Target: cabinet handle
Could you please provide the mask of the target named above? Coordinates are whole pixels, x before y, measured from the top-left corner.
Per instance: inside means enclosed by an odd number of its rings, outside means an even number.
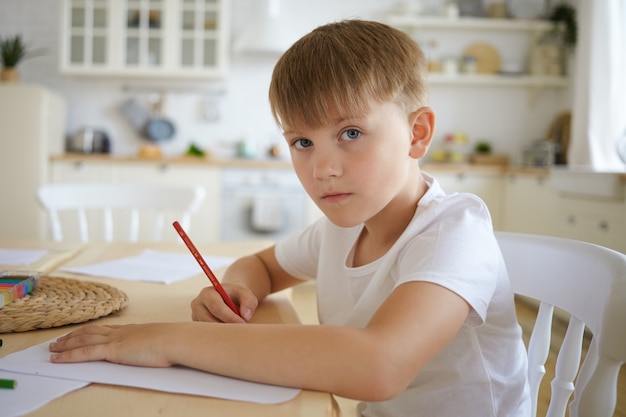
[[[572,214],[569,214],[567,218],[567,223],[571,225],[575,225],[576,223],[576,216]]]
[[[86,164],[82,161],[79,161],[74,163],[74,166],[76,170],[81,171],[85,169],[86,168]]]
[[[609,222],[605,220],[600,220],[598,224],[598,228],[603,231],[608,231],[609,229]]]

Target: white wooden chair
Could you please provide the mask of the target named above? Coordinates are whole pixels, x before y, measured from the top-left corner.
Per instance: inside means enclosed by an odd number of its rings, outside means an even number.
[[[552,316],[555,307],[571,314],[566,334],[558,354],[555,371],[555,377],[551,383],[551,396],[547,417],[564,417],[572,391],[575,395],[569,407],[570,417],[613,417],[617,396],[617,381],[621,365],[626,361],[626,255],[597,245],[562,238],[502,232],[497,232],[496,236],[500,245],[515,293],[540,301],[538,315],[529,343],[529,377],[535,417],[539,386],[545,372],[545,364],[550,347]],[[589,348],[582,365],[579,369],[585,324],[592,337]]]
[[[48,214],[50,230],[53,240],[59,242],[67,239],[62,229],[69,230],[72,225],[81,242],[102,240],[109,242],[116,240],[135,242],[139,240],[156,241],[164,240],[163,228],[165,218],[171,223],[177,219],[185,229],[189,230],[191,214],[199,208],[206,196],[206,190],[200,186],[182,186],[115,183],[52,183],[41,185],[37,191],[37,198]],[[123,228],[128,230],[126,235],[122,238],[115,234]],[[90,226],[98,225],[98,233],[90,233]],[[175,230],[171,228],[172,241],[177,240]],[[73,214],[62,222],[61,214],[66,215]],[[71,221],[75,214],[77,222]]]

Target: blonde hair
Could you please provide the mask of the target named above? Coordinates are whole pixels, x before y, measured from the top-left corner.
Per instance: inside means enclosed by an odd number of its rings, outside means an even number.
[[[407,34],[379,22],[358,20],[345,20],[318,27],[292,45],[279,60],[274,69],[269,90],[269,99],[272,113],[278,125],[284,129],[318,128],[328,124],[332,117],[348,118],[361,116],[368,111],[372,100],[379,102],[393,101],[408,112],[427,105],[426,64],[422,50]]]

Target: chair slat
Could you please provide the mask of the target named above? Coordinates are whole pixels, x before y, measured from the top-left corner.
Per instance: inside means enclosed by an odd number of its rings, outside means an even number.
[[[528,373],[532,404],[531,416],[535,417],[537,413],[537,403],[540,385],[543,378],[546,372],[545,365],[549,354],[551,337],[551,326],[554,307],[547,303],[541,303],[529,343],[528,350],[528,365],[529,369]]]
[[[61,242],[63,239],[63,235],[62,231],[61,224],[57,210],[53,209],[48,211],[50,224],[50,228],[52,233],[52,237],[55,242]]]
[[[613,360],[606,357],[601,357],[597,355],[597,348],[593,347],[593,352],[595,365],[586,384],[581,386],[581,382],[577,380],[577,392],[581,394],[577,396],[576,395],[570,406],[570,417],[612,417],[615,409],[617,401],[617,394],[616,390],[618,378],[622,362]],[[586,363],[589,356],[589,352],[585,361]],[[592,341],[592,346],[595,345]]]
[[[572,315],[556,362],[555,377],[551,384],[552,390],[550,403],[546,417],[564,417],[566,412],[568,402],[571,395],[575,388],[573,383],[579,368],[582,349],[582,344],[585,326],[582,321]]]
[[[107,242],[113,242],[113,215],[111,207],[105,207],[103,210],[103,226],[104,240]]]
[[[89,238],[88,225],[85,209],[81,207],[77,211],[79,230],[80,240],[83,244],[84,243],[88,242]]]
[[[130,212],[130,217],[129,242],[138,242],[139,230],[140,218],[138,209],[134,208]]]

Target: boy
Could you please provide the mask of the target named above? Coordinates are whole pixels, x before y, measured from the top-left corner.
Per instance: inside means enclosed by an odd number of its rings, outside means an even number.
[[[364,401],[359,406],[360,416],[527,416],[530,410],[526,371],[526,355],[516,318],[512,294],[486,206],[477,197],[467,194],[444,194],[435,179],[420,171],[418,160],[426,154],[433,136],[436,115],[426,104],[425,60],[419,47],[404,33],[379,23],[353,20],[321,26],[294,44],[276,64],[269,92],[272,110],[290,148],[294,169],[307,192],[326,216],[297,235],[256,254],[239,259],[225,273],[223,285],[238,304],[243,317],[235,316],[212,287],[204,289],[192,303],[193,323],[161,324],[115,327],[84,327],[50,345],[53,362],[103,360],[143,366],[169,366],[178,364],[248,380],[325,391]],[[245,325],[266,295],[312,278],[317,280],[320,326],[277,326]]]

